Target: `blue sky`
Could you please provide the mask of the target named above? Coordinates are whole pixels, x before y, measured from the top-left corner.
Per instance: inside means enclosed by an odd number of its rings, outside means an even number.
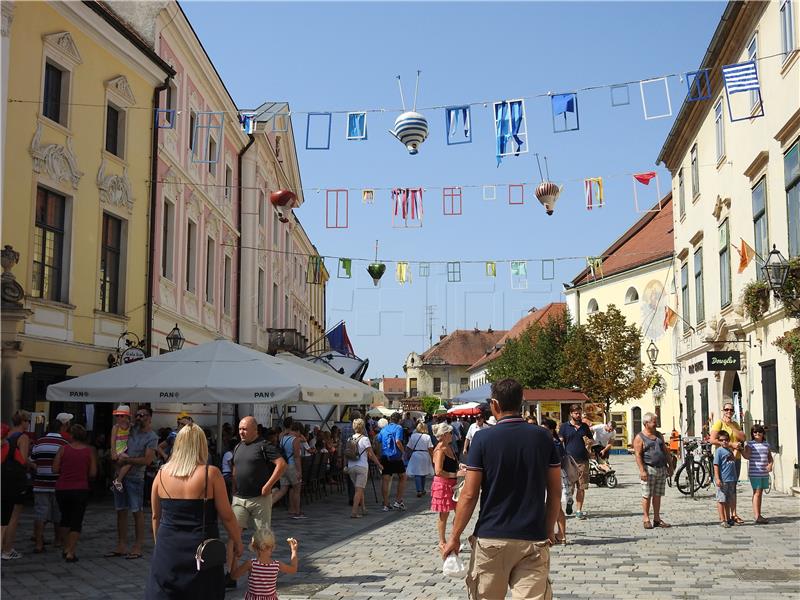
[[[496,163],[491,102],[685,72],[697,69],[724,8],[725,2],[397,3],[242,3],[188,2],[181,4],[237,103],[246,108],[268,100],[288,101],[294,111],[358,110],[401,106],[395,75],[402,75],[407,105],[412,100],[416,70],[422,70],[417,107],[489,102],[472,107],[472,144],[446,146],[443,110],[423,110],[431,132],[415,157],[388,133],[398,111],[368,114],[368,141],[345,141],[345,115],[333,115],[330,150],[305,150],[306,115],[292,115],[306,203],[295,211],[322,255],[371,259],[377,238],[387,270],[379,287],[374,287],[363,262],[353,262],[353,279],[337,279],[335,259],[325,260],[332,277],[328,287],[328,325],[344,319],[357,354],[371,360],[368,377],[400,375],[407,352],[428,348],[426,305],[433,305],[433,338],[458,328],[509,329],[528,309],[563,299],[561,283],[572,279],[585,265],[585,257],[598,254],[636,220],[631,173],[654,170],[654,162],[687,90],[677,77],[668,78],[673,117],[645,121],[638,82],[629,86],[630,105],[612,108],[609,88],[579,92],[580,131],[554,134],[549,98],[525,100],[530,152]],[[325,228],[325,188],[389,188],[426,186],[422,229],[393,228],[389,191],[378,191],[373,205],[364,205],[356,190],[349,195],[349,229]],[[553,216],[548,217],[532,193],[539,177],[534,151],[547,157],[551,179],[565,185]],[[445,264],[431,264],[430,278],[420,278],[417,264],[411,264],[412,282],[400,286],[394,278],[395,261],[461,261],[462,282],[448,284]],[[528,290],[512,290],[508,260],[556,258],[554,280],[541,280],[541,262],[528,262]],[[582,178],[599,176],[604,178],[606,208],[589,212],[584,206]],[[483,201],[482,184],[526,183],[524,206],[508,206],[506,186],[496,187],[497,201]],[[464,186],[462,216],[443,216],[441,186]],[[663,95],[648,95],[651,114],[667,108]],[[486,278],[483,261],[497,260],[497,278]],[[670,189],[668,172],[658,170],[662,196]]]

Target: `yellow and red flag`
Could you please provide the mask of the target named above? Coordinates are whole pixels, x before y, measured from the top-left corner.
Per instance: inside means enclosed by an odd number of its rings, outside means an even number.
[[[674,326],[677,322],[678,318],[678,314],[673,310],[669,307],[665,307],[665,312],[664,316],[663,325],[664,331]]]

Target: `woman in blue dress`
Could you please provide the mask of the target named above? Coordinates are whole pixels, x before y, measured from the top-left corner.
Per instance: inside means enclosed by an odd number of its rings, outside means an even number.
[[[222,475],[217,467],[208,466],[208,447],[204,431],[194,423],[183,427],[178,434],[169,460],[160,470],[154,481],[151,495],[153,532],[155,545],[146,592],[146,600],[189,598],[196,600],[225,598],[225,578],[223,565],[199,571],[195,558],[197,547],[206,539],[219,537],[217,519],[221,519],[230,539],[234,540],[234,551],[237,558],[242,554],[241,530],[231,509]]]

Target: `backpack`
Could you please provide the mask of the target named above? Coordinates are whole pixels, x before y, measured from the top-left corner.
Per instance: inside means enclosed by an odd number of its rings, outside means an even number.
[[[397,429],[401,429],[396,424],[393,428],[390,424],[382,430],[380,436],[382,445],[381,447],[382,455],[389,459],[398,455],[399,451],[396,444],[396,437]]]
[[[358,444],[359,440],[364,436],[359,435],[358,439],[355,434],[347,440],[345,447],[344,454],[347,459],[354,461],[359,460],[364,451],[359,451]]]
[[[0,472],[3,488],[17,492],[22,492],[27,485],[27,471],[25,465],[19,462],[20,459],[24,460],[18,448],[18,440],[20,435],[7,437],[8,450],[0,467]]]

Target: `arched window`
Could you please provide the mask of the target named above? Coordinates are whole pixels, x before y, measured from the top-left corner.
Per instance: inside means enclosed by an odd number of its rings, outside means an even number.
[[[599,309],[597,301],[595,299],[591,299],[588,304],[587,307],[587,312],[588,314],[592,314],[598,311]]]
[[[625,304],[635,303],[639,301],[639,296],[637,290],[633,287],[629,287],[625,295]]]

